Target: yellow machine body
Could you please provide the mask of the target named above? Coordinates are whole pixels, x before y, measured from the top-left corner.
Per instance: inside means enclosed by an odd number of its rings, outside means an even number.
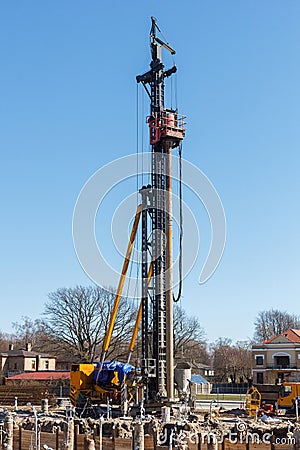
[[[119,380],[118,372],[114,370],[113,377],[110,382],[110,386],[103,388],[96,384],[94,378],[94,374],[95,366],[92,364],[80,364],[74,364],[71,366],[70,379],[70,399],[73,406],[78,407],[84,407],[87,400],[94,404],[106,403],[108,399],[115,404],[119,404],[121,401],[120,397],[121,397],[122,386]],[[129,381],[128,386],[128,401],[133,400],[133,394],[136,390],[137,387],[134,379]]]
[[[261,405],[261,395],[259,391],[256,387],[252,386],[248,389],[248,390],[246,394],[246,410],[247,414],[251,416],[255,416]]]
[[[94,364],[72,364],[70,374],[70,398],[71,402],[75,407],[80,401],[80,395],[81,395],[87,398],[91,396],[93,390],[93,386],[94,368],[95,370]]]
[[[295,407],[295,402],[296,398],[300,399],[300,383],[294,382],[290,382],[284,381],[280,386],[276,385],[260,385],[259,389],[254,386],[250,387],[246,394],[246,411],[249,415],[254,416],[259,408],[264,408],[267,403],[274,405],[280,410],[293,410]],[[277,391],[273,390],[277,387]]]
[[[280,386],[278,399],[277,403],[279,408],[285,409],[289,409],[294,407],[296,397],[300,397],[300,383],[285,382]]]

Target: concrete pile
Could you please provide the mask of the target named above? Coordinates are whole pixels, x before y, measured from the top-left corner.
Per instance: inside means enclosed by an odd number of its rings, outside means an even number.
[[[229,414],[215,417],[209,415],[184,413],[183,415],[177,413],[175,417],[165,413],[161,416],[147,416],[140,418],[99,419],[74,417],[72,410],[65,410],[61,409],[41,411],[32,410],[32,406],[18,411],[0,410],[0,448],[13,449],[29,448],[30,442],[36,442],[32,448],[53,448],[53,450],[67,449],[72,450],[89,449],[100,449],[100,441],[103,450],[112,450],[137,448],[141,450],[180,449],[185,450],[190,449],[194,450],[198,449],[215,450],[219,447],[226,450],[241,450],[241,446],[247,450],[253,445],[260,444],[262,450],[271,450],[282,449],[284,445],[295,450],[299,449],[300,433],[300,424],[294,420],[282,419],[235,417]]]

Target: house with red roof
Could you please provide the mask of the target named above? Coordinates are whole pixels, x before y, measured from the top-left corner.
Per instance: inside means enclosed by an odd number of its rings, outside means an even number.
[[[256,344],[252,346],[253,360],[253,380],[254,384],[277,384],[282,382],[283,380],[293,382],[300,382],[300,330],[294,329],[289,329],[266,341],[261,344]]]

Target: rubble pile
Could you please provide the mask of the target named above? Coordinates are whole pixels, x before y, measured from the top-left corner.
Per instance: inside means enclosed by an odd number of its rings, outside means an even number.
[[[295,419],[281,418],[252,418],[245,416],[236,416],[224,413],[218,417],[207,414],[186,413],[182,416],[178,414],[168,417],[168,421],[164,421],[162,416],[149,416],[130,418],[81,418],[75,415],[73,410],[60,408],[49,409],[48,413],[28,407],[17,411],[5,410],[0,410],[0,425],[4,435],[3,443],[17,435],[26,439],[26,433],[49,435],[48,442],[52,442],[51,435],[59,442],[58,436],[61,436],[62,445],[55,448],[81,449],[78,443],[82,440],[93,449],[94,442],[99,442],[99,435],[103,441],[103,450],[110,448],[124,448],[132,443],[145,450],[163,447],[186,449],[200,448],[199,443],[206,445],[208,450],[211,443],[216,448],[226,441],[226,448],[234,448],[235,444],[265,444],[270,445],[270,449],[278,444],[290,444],[295,449],[299,449],[300,425]],[[110,446],[105,444],[110,441]]]

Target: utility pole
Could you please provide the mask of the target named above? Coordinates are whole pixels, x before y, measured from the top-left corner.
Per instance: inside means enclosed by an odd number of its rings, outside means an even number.
[[[150,46],[152,58],[149,71],[136,77],[137,82],[143,85],[150,99],[150,114],[147,118],[149,128],[152,153],[151,184],[142,187],[140,191],[143,204],[142,221],[142,368],[146,390],[145,396],[147,401],[160,400],[171,400],[174,396],[173,305],[173,274],[172,267],[173,263],[172,246],[172,150],[179,146],[185,134],[184,123],[184,117],[178,114],[177,110],[165,108],[165,79],[177,71],[175,64],[171,69],[165,70],[162,58],[162,48],[174,55],[175,51],[169,44],[160,39],[156,34],[160,31],[155,18],[151,17],[152,24],[150,35]],[[149,285],[147,277],[150,263],[152,266],[152,279]]]

